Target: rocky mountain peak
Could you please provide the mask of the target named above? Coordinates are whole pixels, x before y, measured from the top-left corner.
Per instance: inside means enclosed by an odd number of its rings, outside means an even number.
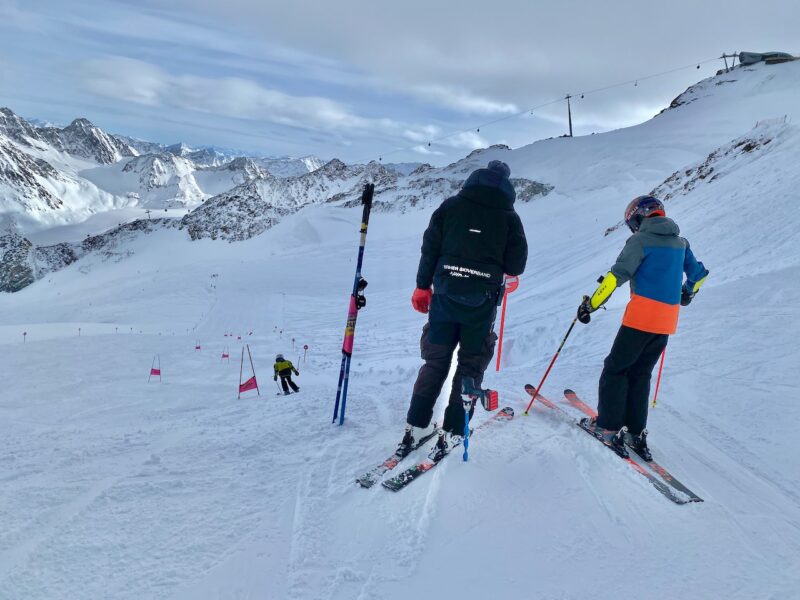
[[[0,133],[4,134],[9,138],[23,145],[31,147],[32,142],[40,142],[42,141],[36,128],[31,125],[28,121],[16,114],[10,109],[3,106],[0,110]]]
[[[56,149],[77,157],[89,159],[102,164],[112,164],[127,156],[134,156],[139,155],[137,151],[120,138],[106,133],[86,118],[81,117],[73,120],[68,126],[63,128],[51,127],[44,127],[37,130],[42,138]]]
[[[84,117],[80,117],[74,119],[68,126],[63,129],[65,131],[74,130],[78,130],[86,132],[93,129],[97,129],[93,123]]]
[[[0,292],[16,292],[31,284],[35,279],[33,260],[33,245],[18,232],[12,221],[0,229]]]
[[[182,142],[178,142],[180,143],[173,144],[166,147],[164,151],[183,157],[194,151],[189,146]]]
[[[318,171],[330,175],[340,174],[347,170],[347,165],[339,159],[334,158],[322,166]]]

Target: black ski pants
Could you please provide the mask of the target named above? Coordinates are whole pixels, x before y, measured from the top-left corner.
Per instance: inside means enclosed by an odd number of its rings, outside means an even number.
[[[622,325],[620,328],[609,354],[605,360],[599,383],[599,397],[597,425],[603,428],[616,431],[626,425],[631,435],[637,435],[645,429],[647,420],[651,375],[653,369],[667,345],[669,335],[650,333]]]
[[[291,377],[291,373],[285,375],[281,374],[280,376],[282,388],[285,393],[289,392],[290,385],[292,389],[295,392],[299,391],[299,387],[294,383]]]
[[[476,387],[481,385],[484,373],[492,358],[497,337],[492,330],[496,312],[496,305],[490,300],[477,307],[456,306],[446,296],[438,298],[434,295],[429,321],[423,328],[420,342],[421,356],[425,362],[419,371],[414,387],[410,405],[407,415],[407,423],[420,428],[428,427],[432,419],[434,406],[448,375],[455,349],[458,345],[457,366],[452,382],[452,386],[442,425],[443,430],[458,434],[463,434],[465,421],[461,394],[461,379],[465,376],[474,378]],[[474,406],[469,415],[471,420],[474,411]]]

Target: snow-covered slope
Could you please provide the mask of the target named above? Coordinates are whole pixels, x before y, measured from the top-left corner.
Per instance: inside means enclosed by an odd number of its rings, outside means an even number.
[[[94,213],[113,209],[125,204],[125,200],[102,191],[90,182],[76,175],[68,169],[56,168],[53,159],[53,151],[30,147],[26,152],[23,147],[0,134],[0,217],[12,217],[26,230],[31,230],[83,220]]]
[[[527,271],[508,305],[503,370],[485,380],[520,417],[473,440],[468,464],[453,457],[399,494],[356,488],[352,479],[392,450],[402,434],[411,384],[420,364],[418,338],[424,319],[409,308],[421,237],[431,210],[375,211],[370,222],[364,265],[368,302],[359,317],[345,427],[330,426],[341,341],[357,246],[361,211],[322,202],[285,216],[268,231],[237,244],[189,240],[185,231],[153,227],[148,235],[132,234],[105,253],[95,251],[15,294],[0,294],[0,341],[8,359],[0,364],[4,386],[0,404],[0,597],[48,600],[81,597],[204,599],[252,598],[403,599],[420,596],[472,598],[794,598],[800,585],[800,461],[794,429],[800,414],[796,308],[800,303],[800,218],[796,209],[800,63],[737,70],[694,86],[697,97],[637,127],[591,137],[543,141],[518,150],[491,148],[441,170],[432,180],[452,180],[494,157],[509,161],[514,175],[554,185],[553,192],[517,205],[531,245]],[[666,208],[712,273],[669,343],[659,401],[648,422],[654,455],[706,499],[702,504],[675,507],[635,472],[573,426],[540,406],[523,418],[525,382],[537,383],[574,315],[578,302],[613,261],[627,235],[613,228],[630,197],[655,189],[668,198]],[[552,401],[569,385],[593,405],[598,376],[623,312],[627,292],[620,289],[588,326],[577,325],[542,390]],[[299,364],[301,395],[278,398],[268,379],[275,353],[284,352]],[[241,345],[230,331],[249,342],[262,391],[236,400]],[[146,382],[153,356],[160,358],[164,383]],[[343,179],[341,194],[355,194],[359,180]],[[789,120],[752,128],[757,121],[787,114]],[[226,345],[235,361],[219,360]]]
[[[195,165],[188,160],[167,152],[156,154],[148,154],[140,156],[108,166],[97,167],[81,171],[80,175],[106,191],[116,196],[127,198],[132,205],[155,208],[171,208],[181,206],[195,206],[202,202],[205,196],[194,178]]]
[[[408,210],[424,208],[458,192],[466,174],[479,165],[486,165],[485,154],[494,148],[475,151],[464,159],[441,169],[418,168],[407,176],[374,161],[366,165],[347,165],[335,159],[318,169],[297,177],[279,178],[264,176],[254,179],[210,199],[183,219],[183,225],[189,229],[192,239],[207,238],[240,241],[254,236],[273,226],[283,217],[307,206],[322,203],[341,203],[345,206],[356,206],[360,200],[360,190],[366,182],[373,182],[376,186],[375,211],[404,212]],[[519,201],[527,202],[552,192],[553,186],[523,178],[512,178]]]

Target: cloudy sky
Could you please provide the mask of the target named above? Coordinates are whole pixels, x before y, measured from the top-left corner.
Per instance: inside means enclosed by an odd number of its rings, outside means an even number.
[[[259,0],[0,0],[0,102],[23,116],[64,124],[82,115],[109,131],[160,142],[220,146],[262,155],[315,155],[346,160],[423,161],[441,164],[460,157],[475,148],[497,143],[517,146],[566,132],[566,109],[561,101],[530,111],[526,110],[573,93],[573,117],[576,136],[632,124],[648,119],[690,84],[717,71],[723,61],[713,59],[724,52],[779,50],[800,53],[800,3],[796,0],[752,0],[644,2],[637,0],[576,1],[494,0],[315,1]],[[579,96],[585,92],[640,79],[633,83]],[[660,77],[647,76],[687,66]]]

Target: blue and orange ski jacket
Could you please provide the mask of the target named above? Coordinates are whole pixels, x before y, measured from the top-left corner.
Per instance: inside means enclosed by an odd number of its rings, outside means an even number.
[[[643,221],[639,230],[627,240],[626,244],[610,271],[616,280],[617,287],[630,280],[631,298],[625,311],[622,324],[641,331],[660,334],[675,334],[679,315],[681,294],[683,285],[695,293],[709,272],[695,257],[687,240],[679,236],[680,231],[676,223],[667,217],[650,217]],[[682,279],[686,274],[685,285]]]

